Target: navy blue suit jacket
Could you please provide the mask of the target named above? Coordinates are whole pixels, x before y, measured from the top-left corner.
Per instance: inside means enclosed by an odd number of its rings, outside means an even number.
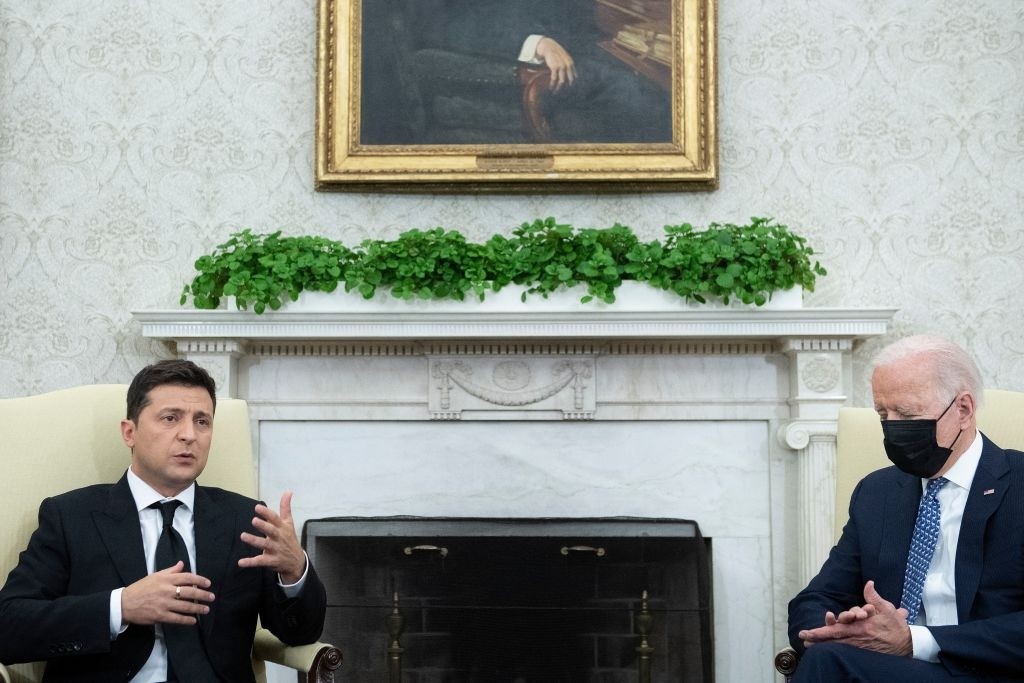
[[[941,649],[940,660],[952,674],[995,675],[1020,675],[1024,654],[1024,452],[1001,449],[983,435],[983,450],[964,511],[955,561],[955,583],[959,625],[929,627]],[[805,649],[796,634],[801,630],[822,626],[827,609],[836,613],[864,603],[863,586],[873,579],[880,595],[898,606],[901,600],[906,563],[922,491],[919,478],[891,467],[868,474],[857,486],[851,497],[848,522],[818,575],[789,604],[789,641],[800,654]]]
[[[90,486],[44,500],[39,510],[39,526],[0,593],[0,661],[7,663],[48,660],[45,681],[101,681],[130,680],[149,657],[154,639],[153,626],[131,625],[112,642],[109,635],[109,591],[135,582],[147,574],[139,517],[125,476],[115,484]],[[311,565],[301,594],[289,600],[278,587],[276,572],[238,567],[239,559],[259,552],[239,539],[241,531],[259,534],[251,525],[256,501],[222,489],[196,486],[194,518],[197,572],[210,580],[215,599],[208,614],[201,617],[198,626],[214,669],[224,681],[253,681],[250,652],[257,619],[287,644],[306,644],[317,640],[325,620],[326,592]]]

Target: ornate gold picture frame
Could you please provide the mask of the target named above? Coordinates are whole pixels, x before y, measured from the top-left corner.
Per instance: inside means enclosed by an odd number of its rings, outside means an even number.
[[[716,0],[320,0],[318,11],[316,187],[321,190],[412,192],[530,192],[704,190],[717,188],[716,71]]]

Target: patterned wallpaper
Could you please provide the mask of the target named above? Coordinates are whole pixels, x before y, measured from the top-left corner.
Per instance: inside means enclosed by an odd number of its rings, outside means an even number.
[[[772,215],[807,235],[831,273],[807,301],[812,306],[899,306],[891,336],[927,331],[955,337],[976,355],[989,385],[1024,390],[1024,85],[1024,3],[1019,0],[719,0],[721,189],[711,193],[604,196],[408,196],[325,194],[312,192],[315,0],[0,0],[0,397],[19,396],[83,383],[127,381],[143,363],[171,354],[167,346],[142,338],[130,310],[173,307],[195,259],[239,228],[320,233],[348,240],[440,225],[460,228],[478,237],[548,214],[580,226],[605,226],[617,219],[653,237],[665,223],[745,220],[752,215]],[[865,363],[880,341],[862,345],[856,354],[857,402],[867,402]]]

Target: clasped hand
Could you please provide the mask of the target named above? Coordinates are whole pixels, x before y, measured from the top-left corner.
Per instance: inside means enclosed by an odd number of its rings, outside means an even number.
[[[209,613],[209,603],[214,601],[215,595],[207,590],[211,581],[199,575],[183,571],[184,565],[180,560],[174,566],[155,572],[124,588],[121,595],[122,623],[149,625],[159,623],[195,625],[198,616]]]
[[[801,631],[797,634],[807,647],[822,642],[839,642],[874,651],[910,657],[913,651],[912,639],[907,621],[908,611],[903,608],[896,608],[894,604],[882,598],[875,588],[873,581],[868,581],[864,588],[865,605],[852,607],[836,615],[830,611],[825,613],[825,626]]]

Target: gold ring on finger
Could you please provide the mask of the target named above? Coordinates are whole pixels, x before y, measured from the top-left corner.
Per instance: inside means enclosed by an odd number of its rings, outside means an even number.
[[[180,601],[181,597],[181,586],[176,586],[175,593],[175,599]]]

